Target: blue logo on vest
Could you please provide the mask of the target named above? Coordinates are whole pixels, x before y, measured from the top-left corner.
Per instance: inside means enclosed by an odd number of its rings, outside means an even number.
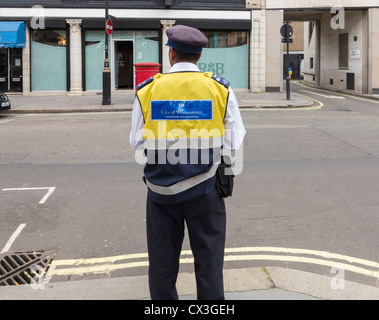
[[[151,103],[151,120],[213,120],[213,105],[212,100],[172,100],[162,101],[153,100]]]

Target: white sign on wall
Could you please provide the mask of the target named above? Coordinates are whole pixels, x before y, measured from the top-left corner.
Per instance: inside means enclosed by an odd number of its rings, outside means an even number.
[[[350,58],[353,60],[360,60],[361,58],[361,54],[360,50],[350,50]]]

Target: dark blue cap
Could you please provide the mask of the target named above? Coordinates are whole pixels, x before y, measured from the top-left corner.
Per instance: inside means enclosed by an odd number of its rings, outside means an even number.
[[[202,32],[197,29],[190,27],[181,25],[177,25],[167,29],[166,32],[168,39],[167,45],[177,50],[185,53],[196,54],[200,54],[203,48],[208,45],[208,39]]]

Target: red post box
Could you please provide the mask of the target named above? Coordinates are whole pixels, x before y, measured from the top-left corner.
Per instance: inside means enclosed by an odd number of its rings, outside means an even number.
[[[158,63],[136,63],[138,64],[134,64],[135,68],[135,82],[136,92],[137,90],[137,86],[145,80],[153,76],[158,73],[159,73],[159,67],[162,66]]]

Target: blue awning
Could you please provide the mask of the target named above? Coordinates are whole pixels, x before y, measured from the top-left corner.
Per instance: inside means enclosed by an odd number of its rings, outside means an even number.
[[[25,28],[25,22],[15,21],[0,21],[0,48],[15,48],[24,47],[26,39]]]

